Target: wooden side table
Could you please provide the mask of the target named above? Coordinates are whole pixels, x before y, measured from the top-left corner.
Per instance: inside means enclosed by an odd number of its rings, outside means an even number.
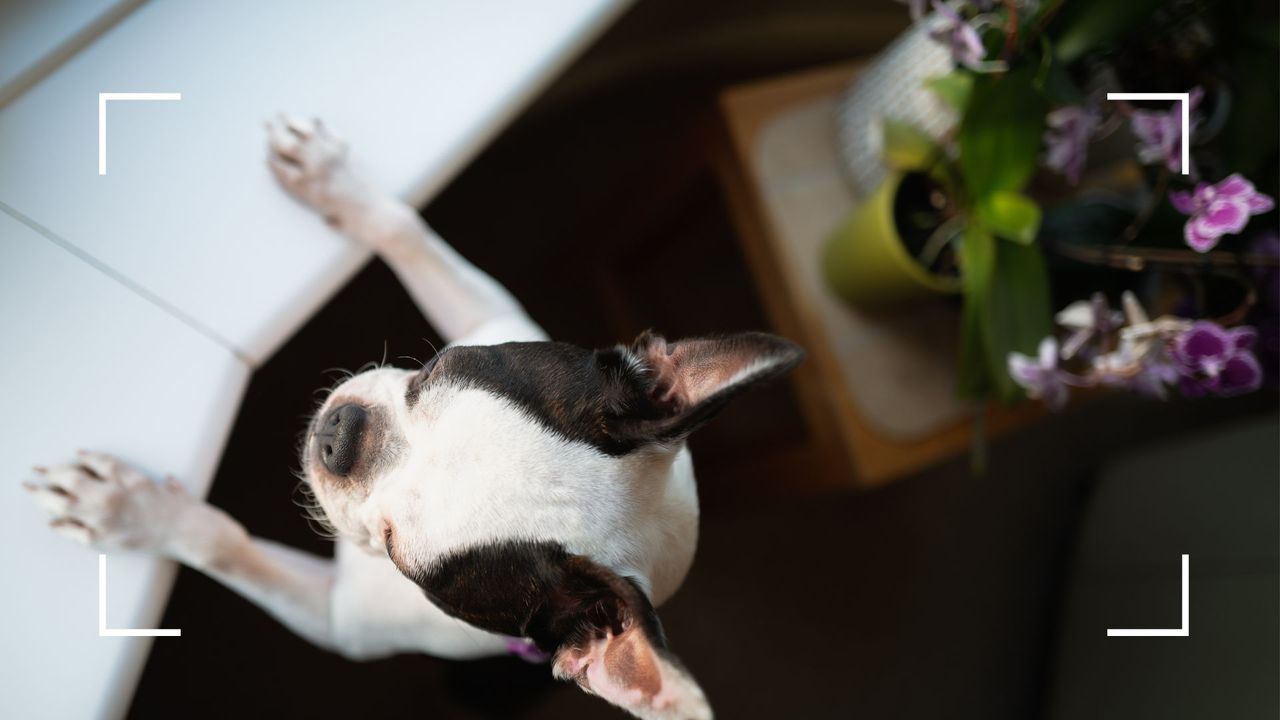
[[[810,71],[730,88],[721,94],[720,109],[728,139],[714,164],[769,317],[779,331],[801,343],[810,353],[794,378],[813,448],[835,470],[834,482],[872,488],[970,449],[976,421],[982,420],[991,436],[1041,414],[1030,402],[1014,408],[991,406],[983,408],[959,399],[956,391],[959,309],[955,300],[943,299],[884,317],[869,316],[843,304],[826,289],[819,268],[820,250],[827,237],[853,206],[852,192],[839,167],[835,110],[839,95],[859,71],[858,63]]]

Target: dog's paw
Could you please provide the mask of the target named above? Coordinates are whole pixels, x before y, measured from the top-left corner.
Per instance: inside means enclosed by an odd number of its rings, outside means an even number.
[[[292,196],[320,213],[330,225],[385,257],[396,257],[416,250],[415,242],[421,235],[416,211],[377,190],[352,169],[345,143],[334,135],[318,120],[307,121],[281,116],[267,123],[269,139],[269,167],[279,182]]]
[[[51,526],[55,532],[102,551],[125,551],[166,554],[171,551],[176,530],[185,511],[193,502],[181,485],[171,479],[158,483],[136,469],[106,454],[81,451],[74,463],[35,469],[39,482],[25,482],[24,486],[36,502],[52,516]]]
[[[352,171],[345,143],[330,132],[320,120],[302,120],[282,115],[267,124],[269,147],[268,165],[279,183],[293,196],[318,212],[331,224],[340,228],[352,222],[363,207],[374,197],[367,184]]]

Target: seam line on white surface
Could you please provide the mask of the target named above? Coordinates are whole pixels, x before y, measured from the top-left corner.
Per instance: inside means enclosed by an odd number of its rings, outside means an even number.
[[[34,231],[58,247],[87,264],[149,303],[157,307],[177,320],[225,349],[251,369],[255,369],[256,365],[249,356],[234,346],[231,342],[197,319],[91,254],[62,238],[52,231],[6,203],[0,200],[0,210]]]
[[[124,0],[115,3],[67,38],[44,53],[33,63],[14,77],[10,82],[0,87],[0,109],[6,107],[55,72],[63,65],[123,21],[129,15],[143,5],[146,0]]]
[[[181,629],[143,629],[121,628],[106,628],[106,604],[107,590],[106,563],[107,555],[99,553],[98,558],[99,577],[98,594],[98,636],[103,637],[181,637]]]

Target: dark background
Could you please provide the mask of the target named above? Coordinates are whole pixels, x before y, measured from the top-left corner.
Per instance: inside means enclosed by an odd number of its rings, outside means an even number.
[[[1178,444],[1275,414],[1272,392],[1228,401],[1148,403],[1125,397],[1098,398],[993,443],[987,474],[975,477],[962,457],[872,492],[815,492],[805,472],[783,462],[804,430],[791,390],[782,384],[739,402],[692,441],[705,514],[698,556],[685,586],[660,612],[673,648],[699,679],[721,718],[967,717],[1038,718],[1054,707],[1065,610],[1080,526],[1108,461],[1151,442]],[[895,3],[644,0],[635,7],[423,211],[427,220],[462,253],[506,285],[554,338],[589,346],[607,346],[652,326],[670,337],[768,327],[717,185],[701,150],[715,136],[715,93],[733,83],[874,53],[907,25],[905,7]],[[314,648],[217,583],[184,567],[160,627],[183,627],[181,642],[156,640],[131,708],[131,717],[622,717],[620,712],[550,678],[547,669],[507,657],[460,664],[417,655],[357,664]],[[312,533],[293,503],[294,444],[333,367],[354,368],[379,358],[426,357],[440,341],[382,262],[374,260],[253,377],[209,497],[256,534],[328,556],[332,545]],[[1273,436],[1232,459],[1265,479],[1279,475]],[[1177,625],[1176,595],[1167,598],[1151,625]],[[1260,629],[1276,655],[1274,608]],[[1221,492],[1233,492],[1232,475],[1208,473]],[[1274,549],[1263,549],[1260,568],[1274,578]],[[1174,581],[1179,550],[1168,549]],[[1273,512],[1266,536],[1277,542]],[[1259,497],[1274,506],[1274,487]]]

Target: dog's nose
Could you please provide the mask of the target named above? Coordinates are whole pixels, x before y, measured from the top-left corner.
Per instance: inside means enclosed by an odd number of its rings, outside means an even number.
[[[367,419],[367,412],[360,405],[348,404],[331,409],[323,418],[315,434],[316,451],[321,462],[328,471],[340,476],[344,476],[350,473],[357,457],[360,442]]]

